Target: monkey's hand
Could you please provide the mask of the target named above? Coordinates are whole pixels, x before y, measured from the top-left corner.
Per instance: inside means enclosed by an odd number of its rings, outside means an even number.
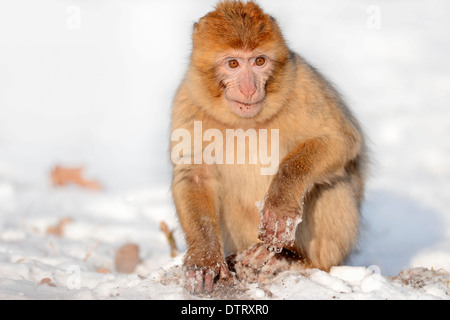
[[[261,217],[261,221],[258,234],[258,238],[263,241],[264,244],[269,251],[281,252],[283,248],[290,250],[292,249],[294,245],[297,226],[302,221],[301,216],[301,210],[299,206],[291,206],[293,207],[286,206],[278,207],[266,202],[263,209],[260,211]]]
[[[212,291],[216,278],[222,279],[226,279],[230,278],[230,273],[227,265],[223,258],[214,256],[216,255],[212,253],[211,254],[205,253],[200,259],[198,255],[189,253],[189,249],[184,263],[185,285],[185,289],[194,294],[209,293]]]
[[[256,243],[248,248],[229,257],[227,257],[227,261],[232,269],[234,270],[238,279],[244,279],[250,282],[263,282],[272,278],[279,273],[288,270],[301,269],[302,265],[302,261],[299,256],[287,250],[283,250],[280,254],[273,251],[269,251],[263,243]]]

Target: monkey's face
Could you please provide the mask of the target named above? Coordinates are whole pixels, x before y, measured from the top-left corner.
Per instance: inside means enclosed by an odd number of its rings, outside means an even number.
[[[186,83],[186,87],[197,105],[201,107],[206,114],[218,121],[232,125],[250,125],[255,122],[262,122],[273,116],[281,109],[293,82],[293,68],[289,64],[291,55],[275,19],[266,14],[253,2],[225,1],[218,4],[215,11],[209,13],[193,25],[193,48],[190,67]]]
[[[253,118],[261,111],[266,95],[266,83],[270,76],[273,65],[272,60],[269,56],[259,51],[253,51],[235,50],[219,58],[216,65],[217,75],[221,85],[224,89],[223,94],[226,103],[233,113],[242,118]]]

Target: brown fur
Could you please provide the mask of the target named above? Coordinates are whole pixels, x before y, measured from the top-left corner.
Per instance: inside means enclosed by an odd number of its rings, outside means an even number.
[[[308,265],[326,270],[335,265],[341,264],[353,248],[358,233],[359,209],[363,193],[364,146],[362,133],[356,121],[331,85],[314,69],[299,56],[289,51],[276,22],[252,2],[225,1],[218,4],[215,10],[204,17],[194,26],[191,64],[174,100],[172,115],[172,130],[183,128],[193,133],[193,121],[202,121],[203,131],[212,128],[219,129],[226,137],[226,129],[279,129],[280,157],[281,161],[277,175],[271,176],[259,175],[260,165],[233,165],[179,164],[174,166],[172,191],[180,222],[185,232],[188,246],[185,263],[187,270],[198,268],[213,269],[215,276],[223,269],[225,256],[241,251],[261,241],[258,237],[258,228],[261,221],[255,202],[266,198],[265,209],[280,220],[302,213],[303,221],[298,226],[293,246],[285,246],[301,255]],[[266,96],[261,112],[251,119],[241,118],[231,112],[222,96],[223,91],[215,73],[215,59],[224,52],[235,49],[250,50],[257,49],[271,54],[275,59],[275,67],[266,85]],[[304,206],[299,205],[304,196]]]

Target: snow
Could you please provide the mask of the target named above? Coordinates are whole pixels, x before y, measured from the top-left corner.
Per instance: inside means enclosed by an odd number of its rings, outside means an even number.
[[[18,0],[0,2],[0,299],[194,299],[179,284],[182,255],[171,259],[169,244],[158,226],[162,220],[172,229],[180,251],[184,252],[186,248],[170,195],[170,172],[168,148],[171,99],[188,62],[191,24],[211,9],[215,0],[180,1],[100,0],[87,2]],[[450,4],[443,0],[394,1],[277,1],[259,0],[260,4],[279,20],[290,46],[322,71],[342,92],[366,130],[373,159],[363,210],[363,225],[357,249],[344,266],[334,267],[329,271],[284,272],[264,283],[242,284],[239,298],[262,299],[450,299],[450,241],[450,118],[448,108],[450,97],[450,43],[446,34],[450,27],[447,15]],[[85,165],[85,176],[100,180],[105,189],[99,192],[80,189],[76,186],[55,189],[49,181],[49,172],[57,164],[68,166]],[[133,274],[118,274],[114,268],[114,253],[125,243],[138,243],[141,262]],[[61,236],[47,234],[46,229],[67,217],[71,219]],[[51,283],[38,284],[48,277]]]

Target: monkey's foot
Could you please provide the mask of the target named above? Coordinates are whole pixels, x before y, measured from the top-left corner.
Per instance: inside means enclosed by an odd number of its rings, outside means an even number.
[[[189,267],[185,267],[185,273],[184,271],[185,279],[185,289],[194,294],[209,293],[213,290],[214,283],[220,279],[226,279],[230,278],[230,274],[227,266],[224,262],[211,267],[199,267],[195,266]]]
[[[258,243],[245,250],[227,258],[228,264],[231,270],[235,272],[237,279],[244,280],[250,282],[262,282],[270,279],[281,272],[291,270],[304,270],[304,264],[301,259],[302,258],[287,250],[283,250],[279,253],[273,251],[269,251],[264,244]]]

